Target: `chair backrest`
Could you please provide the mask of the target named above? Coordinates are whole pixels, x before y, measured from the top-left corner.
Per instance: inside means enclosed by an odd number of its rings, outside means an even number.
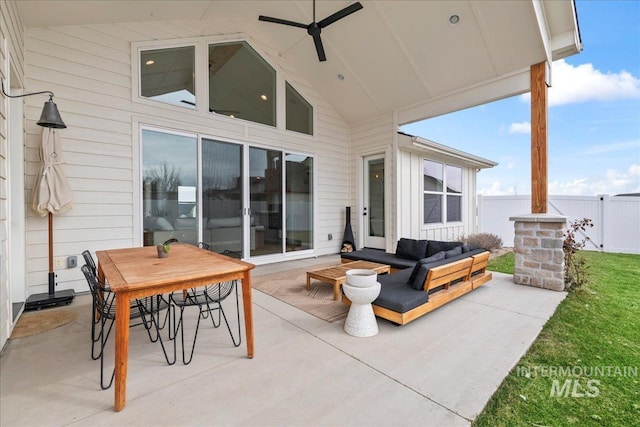
[[[82,255],[84,259],[86,264],[91,270],[94,275],[97,275],[97,268],[94,260],[89,250],[82,251]]]
[[[100,282],[98,278],[93,272],[92,268],[87,264],[80,268],[86,279],[90,289],[95,306],[99,313],[103,315],[113,315],[114,310],[115,296],[106,286]]]

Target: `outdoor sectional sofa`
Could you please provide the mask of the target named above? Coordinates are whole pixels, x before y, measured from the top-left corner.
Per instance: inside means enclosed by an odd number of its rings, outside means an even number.
[[[374,312],[377,316],[401,325],[405,324],[481,286],[492,278],[492,273],[485,271],[490,253],[484,249],[465,245],[461,242],[448,242],[406,239],[399,240],[395,254],[373,249],[364,249],[341,255],[343,263],[359,260],[363,260],[388,264],[395,270],[391,274],[377,276],[382,288],[380,294],[372,304]],[[351,303],[347,297],[343,295],[343,301],[346,305]]]

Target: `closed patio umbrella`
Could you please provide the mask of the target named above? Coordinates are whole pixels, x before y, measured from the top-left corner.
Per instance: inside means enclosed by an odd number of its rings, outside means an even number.
[[[63,213],[72,208],[73,204],[73,199],[71,190],[61,167],[61,155],[60,142],[55,128],[45,127],[42,134],[42,142],[40,150],[40,155],[42,166],[34,186],[33,192],[32,209],[41,216],[48,216],[48,258],[49,263],[48,286],[48,293],[36,294],[28,297],[25,309],[38,309],[44,307],[70,303],[74,296],[73,290],[55,291],[55,274],[53,270],[53,215]]]

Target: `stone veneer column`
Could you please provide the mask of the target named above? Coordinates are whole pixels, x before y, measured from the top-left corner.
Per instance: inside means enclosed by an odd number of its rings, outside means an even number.
[[[559,291],[565,290],[564,274],[563,232],[568,218],[561,215],[544,214],[532,214],[510,217],[510,221],[515,221],[515,235],[514,244],[515,264],[514,283]]]

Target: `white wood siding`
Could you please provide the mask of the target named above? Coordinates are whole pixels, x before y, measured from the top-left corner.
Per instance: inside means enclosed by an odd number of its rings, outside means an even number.
[[[399,184],[397,190],[399,195],[398,212],[398,229],[401,237],[420,239],[453,241],[459,239],[463,236],[476,232],[476,172],[475,168],[462,164],[447,156],[416,151],[398,150]],[[423,159],[426,159],[463,168],[462,169],[462,222],[458,223],[439,225],[428,225],[423,223]],[[399,135],[399,138],[410,138],[405,135]]]
[[[8,279],[8,269],[11,264],[24,261],[22,256],[18,255],[14,258],[9,250],[9,221],[8,214],[11,209],[11,201],[8,197],[9,192],[8,183],[8,149],[9,143],[8,139],[9,125],[7,121],[9,100],[3,95],[0,99],[0,349],[4,346],[13,328],[11,301],[11,284]],[[15,1],[0,1],[0,75],[5,84],[5,89],[9,91],[7,82],[10,72],[11,62],[19,78],[23,77],[23,41],[22,24],[19,18]],[[18,117],[11,120],[22,120]]]
[[[373,120],[361,123],[352,127],[351,140],[351,167],[354,172],[351,177],[350,188],[355,190],[348,205],[352,207],[352,213],[351,222],[358,248],[363,246],[364,241],[361,237],[363,232],[363,167],[362,160],[363,156],[378,154],[385,154],[385,233],[388,251],[395,251],[396,238],[395,221],[395,192],[391,189],[395,189],[395,161],[392,148],[397,127],[394,123],[392,115],[383,115]]]
[[[54,257],[59,258],[80,254],[84,249],[96,250],[141,244],[140,215],[137,209],[140,192],[134,183],[139,180],[139,144],[135,122],[288,150],[299,151],[315,155],[316,184],[315,205],[315,248],[318,255],[339,252],[343,227],[344,207],[350,203],[349,127],[310,85],[306,82],[266,44],[255,42],[263,39],[254,33],[246,38],[314,107],[316,135],[311,137],[270,127],[159,103],[132,101],[132,78],[138,78],[132,62],[131,42],[209,36],[242,38],[239,32],[253,31],[253,26],[231,21],[190,22],[136,23],[33,28],[27,30],[25,42],[26,82],[30,90],[52,90],[63,118],[69,128],[60,132],[62,138],[64,169],[75,197],[75,207],[68,213],[54,217]],[[30,211],[27,218],[28,278],[31,293],[44,291],[47,271],[47,222]],[[26,185],[29,198],[38,167],[38,150],[40,130],[35,124],[41,109],[41,100],[33,100],[26,109],[27,124]],[[80,269],[57,269],[59,288],[86,289]],[[333,233],[334,240],[328,241],[328,233]]]

